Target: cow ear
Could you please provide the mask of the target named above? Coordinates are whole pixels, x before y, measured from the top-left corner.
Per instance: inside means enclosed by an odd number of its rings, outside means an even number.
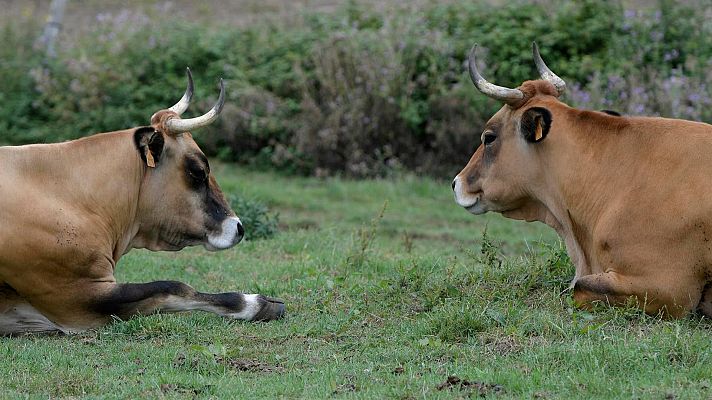
[[[533,107],[524,111],[521,121],[521,132],[526,140],[533,143],[542,141],[548,135],[552,122],[552,116],[549,110],[541,107]]]
[[[154,168],[160,160],[163,151],[164,143],[164,139],[163,134],[157,131],[152,127],[140,127],[134,133],[134,141],[137,148],[142,159],[149,167]]]

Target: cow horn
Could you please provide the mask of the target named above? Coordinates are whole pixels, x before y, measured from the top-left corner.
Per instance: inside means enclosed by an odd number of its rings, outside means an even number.
[[[219,82],[220,92],[217,102],[212,109],[202,116],[188,119],[172,118],[166,121],[165,125],[168,130],[173,133],[180,133],[187,132],[200,127],[208,125],[215,121],[219,115],[223,107],[225,99],[224,83],[221,77]]]
[[[536,66],[541,78],[553,84],[557,91],[559,96],[565,92],[566,86],[565,81],[551,71],[544,62],[540,55],[538,47],[535,41],[532,46],[534,59]]]
[[[185,92],[181,98],[176,104],[169,108],[169,110],[174,112],[179,116],[184,113],[187,109],[193,95],[194,89],[193,80],[191,72],[189,68],[186,68],[187,75],[188,79],[188,84]]]
[[[468,67],[470,76],[474,84],[480,92],[490,97],[504,102],[509,104],[514,103],[522,99],[525,95],[518,89],[512,89],[495,85],[486,81],[479,73],[476,66],[475,53],[478,44],[475,44],[470,51],[468,61]]]

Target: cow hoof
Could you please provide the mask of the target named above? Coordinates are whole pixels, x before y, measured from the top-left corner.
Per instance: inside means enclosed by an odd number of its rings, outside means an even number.
[[[269,297],[265,296],[260,296],[260,303],[262,303],[262,306],[259,312],[253,317],[251,321],[255,322],[260,321],[269,321],[273,320],[280,319],[284,316],[285,312],[285,305],[283,300]]]

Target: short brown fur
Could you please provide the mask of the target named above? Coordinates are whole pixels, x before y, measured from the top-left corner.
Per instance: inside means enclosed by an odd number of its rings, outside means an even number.
[[[492,211],[498,212],[509,218],[543,222],[555,229],[564,241],[576,271],[572,284],[575,303],[584,308],[598,302],[616,305],[626,304],[631,297],[648,313],[680,318],[696,308],[712,317],[710,296],[704,296],[712,272],[712,203],[712,126],[702,123],[662,118],[612,116],[601,112],[577,110],[559,101],[550,83],[543,81],[527,81],[519,89],[526,94],[521,104],[506,105],[487,123],[501,126],[496,159],[485,164],[482,160],[488,150],[481,145],[453,183],[457,202],[476,214]],[[543,141],[535,143],[524,142],[518,129],[518,121],[523,111],[534,106],[546,108],[554,115],[551,130]]]
[[[209,175],[200,192],[190,188],[185,178],[184,157],[202,153],[190,133],[169,133],[164,126],[166,119],[179,117],[166,109],[153,117],[153,129],[139,128],[100,134],[65,143],[4,147],[0,147],[0,301],[0,335],[51,331],[74,332],[103,325],[112,320],[112,314],[125,317],[159,311],[204,310],[235,318],[279,318],[285,309],[281,302],[261,296],[251,298],[252,310],[240,293],[209,294],[199,293],[181,282],[164,281],[142,284],[117,284],[114,271],[121,257],[134,247],[154,250],[179,250],[186,246],[209,244],[209,235],[218,235],[222,247],[211,250],[225,249],[237,243],[242,237],[241,225],[222,238],[223,220],[237,221],[213,176]],[[155,132],[162,136],[163,144],[153,156],[156,165],[150,166],[133,136]]]

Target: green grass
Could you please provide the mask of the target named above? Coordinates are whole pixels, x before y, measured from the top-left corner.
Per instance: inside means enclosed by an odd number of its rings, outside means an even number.
[[[237,290],[283,297],[289,306],[286,320],[258,324],[233,322],[205,313],[158,315],[138,318],[77,336],[0,338],[0,398],[280,398],[456,398],[484,396],[499,398],[677,398],[707,398],[712,396],[712,357],[709,321],[693,316],[680,321],[662,321],[629,309],[606,309],[592,313],[575,310],[565,290],[574,271],[557,237],[543,225],[510,221],[496,215],[473,218],[453,203],[448,182],[409,177],[364,181],[291,177],[218,166],[217,177],[226,191],[265,202],[280,215],[281,232],[272,239],[242,243],[236,249],[216,254],[193,248],[177,253],[130,252],[117,267],[117,278],[124,283],[176,278],[204,291]],[[444,384],[449,376],[459,377],[449,386]]]

